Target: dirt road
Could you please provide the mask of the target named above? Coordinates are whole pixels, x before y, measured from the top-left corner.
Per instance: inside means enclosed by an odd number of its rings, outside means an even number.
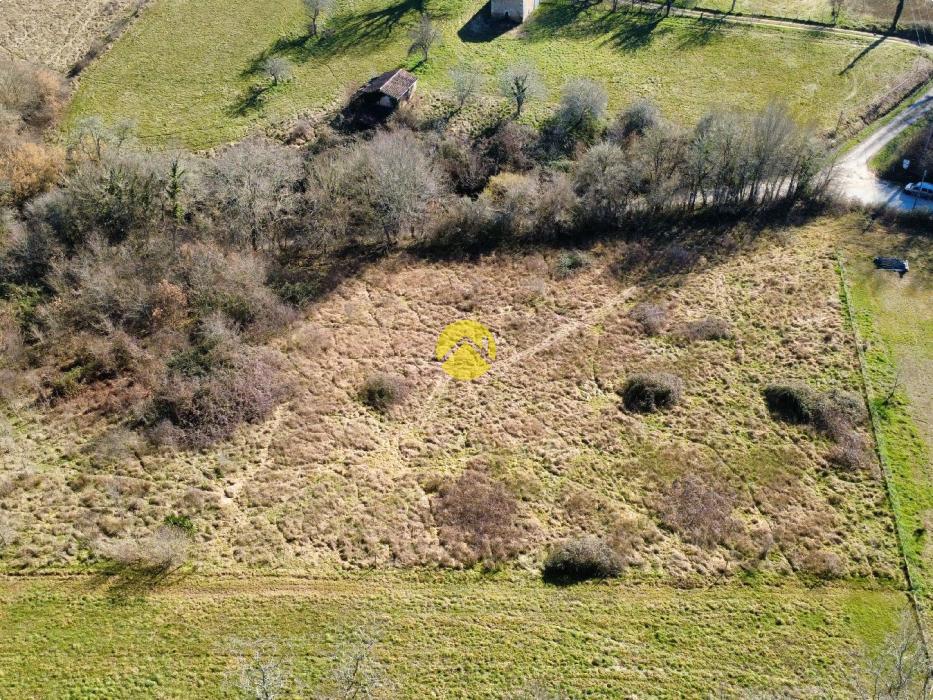
[[[836,181],[842,194],[853,198],[865,204],[875,205],[883,204],[903,210],[925,208],[933,211],[933,201],[916,198],[906,193],[901,185],[879,179],[869,168],[869,160],[899,134],[911,125],[933,113],[933,88],[914,100],[914,101],[889,123],[883,126],[849,153],[837,164]]]

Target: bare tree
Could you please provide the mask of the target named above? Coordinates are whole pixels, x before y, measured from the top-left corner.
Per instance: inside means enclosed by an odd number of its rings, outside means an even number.
[[[438,190],[433,167],[417,138],[409,131],[381,132],[358,150],[351,189],[355,189],[355,196],[361,212],[371,212],[382,231],[386,247],[392,247],[403,226],[408,225],[413,229],[423,213],[426,206]]]
[[[505,97],[515,103],[515,117],[520,117],[525,104],[544,95],[544,90],[539,73],[534,67],[526,63],[516,63],[507,67],[500,76],[500,90]]]
[[[854,656],[855,665],[852,686],[856,696],[862,700],[929,700],[933,695],[933,672],[925,651],[916,621],[909,611],[905,611],[896,630],[887,636],[876,650],[863,649]]]
[[[135,124],[129,120],[122,120],[111,126],[106,125],[100,117],[92,116],[81,119],[69,134],[70,140],[69,149],[72,154],[99,164],[106,155],[119,155],[133,138],[135,131]]]
[[[317,696],[318,700],[379,700],[394,697],[395,687],[384,666],[379,660],[374,652],[378,642],[378,630],[374,625],[370,625],[353,631],[344,645],[340,648],[335,656],[336,665],[330,682]]]
[[[427,62],[431,48],[437,44],[441,38],[441,33],[434,25],[430,17],[427,13],[422,13],[419,21],[410,31],[409,36],[412,42],[408,51],[409,55],[420,52],[422,55],[422,62]]]
[[[575,189],[581,198],[582,210],[597,223],[610,225],[617,224],[628,209],[631,199],[634,195],[630,181],[628,164],[629,158],[618,145],[610,142],[603,142],[593,146],[578,160],[574,176]]]
[[[623,140],[633,135],[641,136],[647,131],[658,125],[661,119],[659,111],[652,102],[645,100],[637,100],[623,110],[610,131],[611,137],[615,140]]]
[[[831,17],[833,24],[837,23],[842,12],[845,6],[845,0],[829,0],[831,15]]]
[[[585,126],[594,126],[602,117],[605,111],[608,99],[604,86],[600,83],[592,80],[581,78],[575,78],[566,82],[563,88],[558,116],[560,121],[568,131],[573,131]]]
[[[466,103],[474,97],[477,92],[481,89],[484,81],[482,75],[467,66],[457,66],[449,71],[449,76],[452,82],[454,95],[457,101],[458,106],[458,110],[462,110]]]
[[[262,65],[262,73],[272,81],[272,85],[276,86],[291,79],[293,66],[291,62],[286,58],[277,56],[273,56],[265,60]]]
[[[211,162],[212,166],[206,176],[207,189],[215,208],[215,219],[225,223],[229,242],[237,245],[247,240],[254,251],[270,242],[279,242],[279,234],[287,224],[296,201],[295,185],[300,173],[300,157],[291,149],[258,141],[246,141],[229,148]]]
[[[311,36],[317,36],[319,32],[319,27],[322,22],[322,15],[325,16],[331,12],[335,4],[335,0],[304,0],[304,4],[309,17],[309,32]]]
[[[233,639],[231,652],[235,659],[235,667],[231,676],[232,684],[242,696],[251,700],[280,700],[299,688],[293,672],[291,658],[283,653],[276,642],[272,640],[259,638],[246,640],[240,639]]]

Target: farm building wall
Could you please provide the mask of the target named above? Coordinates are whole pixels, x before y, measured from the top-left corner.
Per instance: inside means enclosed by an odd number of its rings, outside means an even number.
[[[539,0],[491,0],[491,13],[494,18],[506,19],[510,19],[514,21],[523,21],[537,8]]]

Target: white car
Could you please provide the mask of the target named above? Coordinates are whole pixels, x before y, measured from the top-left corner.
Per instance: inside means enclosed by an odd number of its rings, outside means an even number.
[[[920,182],[922,183],[911,183],[907,185],[905,189],[907,193],[917,197],[933,199],[933,183]]]

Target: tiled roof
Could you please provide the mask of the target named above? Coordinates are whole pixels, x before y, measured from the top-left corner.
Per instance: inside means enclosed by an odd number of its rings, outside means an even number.
[[[382,74],[374,78],[365,86],[363,91],[367,93],[378,92],[392,97],[397,100],[403,99],[417,81],[416,77],[403,69],[396,69]]]

